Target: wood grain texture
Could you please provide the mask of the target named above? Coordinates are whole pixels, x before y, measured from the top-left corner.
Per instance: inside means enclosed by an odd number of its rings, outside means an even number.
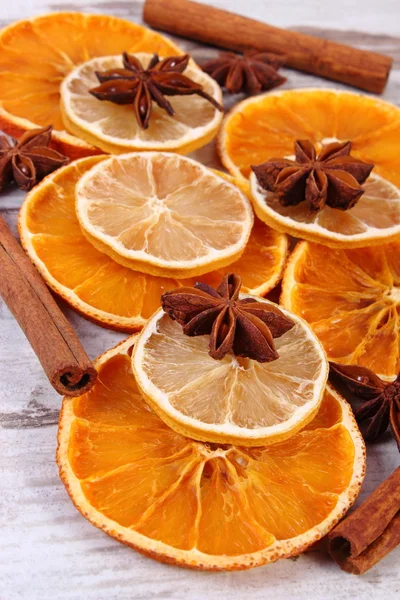
[[[376,567],[360,578],[342,573],[334,563],[324,556],[315,552],[246,572],[213,574],[193,572],[160,564],[119,544],[92,526],[76,511],[59,479],[55,462],[56,432],[60,399],[50,387],[33,352],[6,307],[0,301],[0,509],[1,521],[0,600],[192,600],[238,598],[242,600],[285,600],[376,599],[393,600],[400,595],[400,550],[395,551]],[[264,0],[211,0],[214,5],[277,25],[392,55],[395,59],[394,69],[383,97],[400,106],[400,33],[398,0],[364,0],[361,11],[359,1],[337,0],[328,4],[313,0],[284,0],[274,3]],[[0,27],[14,19],[42,13],[48,10],[84,10],[90,12],[104,12],[141,22],[141,4],[139,0],[98,2],[91,0],[60,2],[53,0],[17,0],[7,3],[3,0],[0,4]],[[388,436],[382,444],[369,447],[367,475],[359,502],[398,466],[399,459],[394,443]],[[91,359],[119,342],[125,336],[101,328],[88,322],[61,303]],[[16,234],[17,211],[24,195],[16,190],[0,197],[0,212]],[[308,75],[285,70],[288,81],[284,87],[332,87],[332,83]],[[183,45],[198,61],[213,56],[217,51],[186,41]],[[208,165],[218,166],[214,145],[210,145],[194,153],[195,158]],[[234,104],[240,97],[230,97],[227,106]]]

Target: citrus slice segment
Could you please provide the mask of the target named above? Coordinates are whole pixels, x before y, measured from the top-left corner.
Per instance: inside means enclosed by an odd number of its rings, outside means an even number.
[[[319,242],[327,246],[341,248],[354,248],[380,244],[397,238],[400,233],[400,190],[390,182],[377,175],[372,174],[363,185],[364,193],[354,207],[344,211],[326,206],[318,212],[311,212],[304,201],[296,206],[282,206],[275,194],[265,191],[259,184],[256,176],[253,172],[250,178],[251,195],[254,209],[258,217],[264,222],[278,230],[306,240]]]
[[[249,240],[241,257],[231,265],[211,271],[200,276],[178,281],[185,286],[193,286],[198,280],[216,287],[227,272],[234,272],[242,278],[242,291],[254,295],[263,296],[273,289],[280,281],[288,252],[288,240],[287,236],[269,227],[257,218],[255,218]]]
[[[143,130],[137,123],[132,105],[120,105],[110,102],[103,102],[89,94],[89,90],[100,85],[95,73],[123,67],[121,55],[95,58],[76,67],[64,80],[61,85],[61,111],[64,124],[68,131],[109,153],[124,153],[137,150],[160,150],[175,151],[185,154],[203,146],[214,138],[222,119],[222,113],[203,98],[195,95],[187,96],[173,96],[167,98],[176,113],[172,116],[153,102],[153,109],[148,128]],[[222,91],[217,83],[191,62],[183,74],[201,85],[205,91],[218,102],[222,103]],[[154,54],[140,52],[134,55],[146,69]]]
[[[160,305],[161,294],[180,285],[193,285],[195,280],[177,280],[170,278],[147,275],[124,267],[93,247],[82,233],[75,211],[75,186],[80,177],[96,164],[105,159],[104,155],[79,160],[58,170],[43,181],[28,194],[21,208],[19,220],[19,232],[23,246],[51,289],[83,315],[101,325],[129,332],[138,330]],[[277,284],[282,274],[287,252],[287,237],[271,229],[257,219],[242,257],[231,266],[202,276],[200,280],[213,284],[232,267],[242,277],[244,291],[255,294],[266,294]]]
[[[97,359],[98,381],[90,392],[76,399],[65,398],[60,416],[57,458],[61,477],[77,509],[92,523],[119,541],[157,560],[199,569],[220,570],[245,569],[300,553],[327,533],[352,505],[359,492],[365,469],[365,451],[363,442],[349,406],[329,385],[316,418],[303,430],[289,440],[268,447],[248,448],[205,444],[185,438],[171,429],[149,408],[140,395],[130,365],[130,355],[134,341],[133,337]]]
[[[253,223],[253,213],[247,197],[235,186],[197,162],[179,155],[160,152],[146,152],[110,157],[83,175],[76,186],[76,211],[83,232],[93,245],[122,265],[155,275],[181,278],[195,276],[229,264],[238,259],[244,251]]]
[[[54,125],[53,139],[55,147],[63,153],[73,158],[95,154],[98,150],[86,142],[66,132],[61,118],[60,105],[60,85],[64,77],[77,65],[95,57],[120,54],[124,51],[131,52],[153,52],[163,55],[182,54],[181,50],[171,41],[157,33],[132,22],[107,15],[101,15],[67,12],[63,13],[53,13],[14,23],[0,30],[0,126],[6,133],[18,137],[26,130],[50,125]]]
[[[400,260],[400,242],[395,242],[372,248],[336,250],[303,241],[296,248],[289,260],[283,279],[281,302],[285,307],[304,318],[310,325],[323,344],[329,359],[340,363],[366,366],[387,379],[392,380],[400,370]]]
[[[132,365],[139,387],[150,406],[170,426],[180,433],[198,440],[222,443],[238,443],[248,446],[275,443],[290,436],[303,427],[315,416],[321,402],[328,372],[328,365],[322,346],[303,320],[289,313],[284,313],[295,323],[292,328],[274,341],[279,358],[271,362],[262,363],[246,358],[240,358],[229,352],[222,360],[216,360],[209,355],[209,335],[190,337],[184,334],[181,326],[159,308],[144,327],[136,343],[132,361]]]
[[[230,173],[243,180],[248,178],[251,172],[250,165],[260,164],[273,157],[282,157],[292,155],[294,141],[298,139],[309,139],[316,145],[334,141],[352,141],[352,153],[366,162],[375,164],[374,172],[400,187],[400,108],[374,97],[331,89],[297,89],[269,93],[247,99],[237,104],[225,117],[218,138],[218,149],[222,162]]]

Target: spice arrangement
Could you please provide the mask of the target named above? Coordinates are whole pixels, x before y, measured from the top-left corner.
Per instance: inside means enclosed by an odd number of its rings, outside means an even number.
[[[144,17],[152,26],[215,43],[216,16],[228,25],[218,44],[229,50],[200,66],[165,37],[132,23],[106,16],[59,13],[13,24],[0,32],[0,64],[10,75],[8,89],[0,88],[0,126],[16,140],[0,137],[0,188],[4,194],[13,181],[29,192],[20,210],[19,233],[27,258],[6,227],[0,227],[0,260],[6,267],[0,290],[30,340],[55,388],[65,394],[59,424],[57,459],[61,477],[77,509],[95,525],[122,542],[158,560],[199,569],[222,570],[246,569],[300,553],[325,536],[330,554],[345,571],[362,574],[398,545],[400,538],[398,469],[363,505],[345,517],[359,493],[365,473],[366,443],[377,442],[389,429],[399,445],[400,436],[398,307],[400,267],[397,260],[400,231],[400,109],[374,97],[328,89],[274,90],[287,80],[277,72],[283,64],[346,82],[379,93],[387,80],[391,59],[329,43],[323,47],[336,61],[315,61],[320,41],[256,23],[248,49],[248,20],[187,1],[146,0]],[[83,315],[99,325],[135,334],[91,363],[43,283]],[[183,156],[215,138],[224,173]],[[248,95],[223,118],[221,86],[230,93]],[[36,328],[14,299],[31,297]],[[37,328],[55,329],[50,357]],[[265,297],[282,280],[280,306]],[[35,60],[22,51],[28,30]],[[30,75],[39,68],[43,77],[33,90]],[[61,26],[76,34],[62,40],[58,34]],[[309,44],[296,54],[293,49],[304,37]],[[289,257],[290,235],[300,240]],[[184,19],[174,19],[175,11],[184,7]],[[200,27],[201,19],[212,20],[209,28]],[[20,81],[13,78],[17,63]],[[16,94],[13,85],[26,92]]]
[[[256,50],[247,50],[242,54],[238,54],[231,52],[220,53],[220,56],[202,64],[202,69],[207,73],[229,92],[233,94],[241,92],[252,95],[275,88],[285,83],[286,79],[279,74],[278,70],[285,62],[285,58],[278,55],[265,52],[259,52]]]

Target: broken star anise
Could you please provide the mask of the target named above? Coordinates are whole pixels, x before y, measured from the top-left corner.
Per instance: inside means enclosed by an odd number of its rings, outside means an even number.
[[[395,381],[389,383],[384,381],[368,368],[354,365],[342,365],[331,361],[329,378],[332,383],[347,400],[353,404],[356,399],[362,400],[360,404],[353,409],[355,417],[360,426],[365,440],[371,442],[380,438],[390,425],[400,452],[400,373]]]
[[[10,183],[14,180],[20,189],[25,190],[29,190],[41,179],[45,176],[68,162],[68,158],[56,151],[48,147],[51,139],[52,127],[51,126],[44,128],[30,130],[24,133],[18,141],[15,140],[10,142],[5,136],[0,136],[0,192]]]
[[[101,72],[96,72],[97,79],[102,84],[88,91],[98,99],[112,102],[120,105],[133,104],[135,116],[140,127],[147,130],[152,112],[152,105],[153,101],[170,115],[174,115],[175,111],[165,96],[191,95],[195,94],[204,98],[219,110],[223,112],[223,107],[211,96],[205,91],[201,85],[183,74],[188,64],[189,55],[169,57],[162,60],[155,53],[146,69],[138,58],[125,52],[122,56],[123,60],[123,68],[116,68]]]
[[[223,52],[217,57],[206,62],[201,65],[202,69],[207,73],[229,92],[233,94],[241,92],[245,92],[248,95],[254,95],[264,91],[272,89],[283,84],[287,80],[276,71],[285,63],[285,57],[265,52],[260,52],[257,50],[248,50],[242,55],[231,52]]]
[[[220,360],[230,351],[239,357],[246,357],[261,362],[269,362],[277,359],[278,355],[273,340],[281,336],[293,327],[294,323],[272,304],[247,297],[240,299],[241,277],[234,274],[226,274],[217,289],[203,283],[196,283],[194,288],[186,287],[176,289],[162,294],[162,307],[169,316],[183,326],[183,332],[189,336],[210,334],[209,348],[211,357]]]
[[[305,201],[309,210],[313,212],[320,211],[325,205],[337,209],[346,210],[352,208],[364,192],[360,185],[366,181],[372,170],[374,165],[366,163],[350,155],[351,147],[351,142],[334,142],[327,145],[322,149],[318,156],[312,143],[308,140],[297,140],[294,145],[295,159],[273,158],[260,165],[251,167],[254,172],[261,187],[266,190],[274,193],[282,206],[294,206]]]

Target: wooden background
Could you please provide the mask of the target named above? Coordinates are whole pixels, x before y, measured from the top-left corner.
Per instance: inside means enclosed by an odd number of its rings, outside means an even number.
[[[0,600],[141,600],[156,599],[189,600],[237,598],[241,600],[282,599],[292,598],[309,600],[382,598],[389,600],[400,597],[400,548],[361,578],[345,574],[323,555],[312,553],[245,572],[213,574],[190,571],[160,564],[121,545],[92,526],[76,511],[59,479],[55,462],[56,434],[60,400],[48,383],[26,340],[7,309],[0,301],[0,528],[1,533],[0,568]],[[318,0],[208,0],[213,4],[278,25],[390,54],[396,61],[384,98],[400,106],[400,4],[398,0],[338,0],[329,2]],[[0,27],[16,19],[55,10],[79,10],[91,12],[104,12],[141,22],[141,0],[97,2],[93,0],[0,0]],[[383,443],[369,449],[366,479],[360,499],[366,496],[397,467],[399,461],[394,442],[388,437]],[[86,321],[63,305],[63,309],[77,331],[88,353],[93,358],[125,337],[98,327]],[[23,199],[22,192],[14,191],[0,197],[0,212],[15,231],[18,209]],[[287,70],[288,81],[285,87],[332,86],[329,82]],[[197,60],[214,55],[215,50],[187,42],[183,44]],[[195,154],[196,158],[208,164],[217,164],[213,144]]]

